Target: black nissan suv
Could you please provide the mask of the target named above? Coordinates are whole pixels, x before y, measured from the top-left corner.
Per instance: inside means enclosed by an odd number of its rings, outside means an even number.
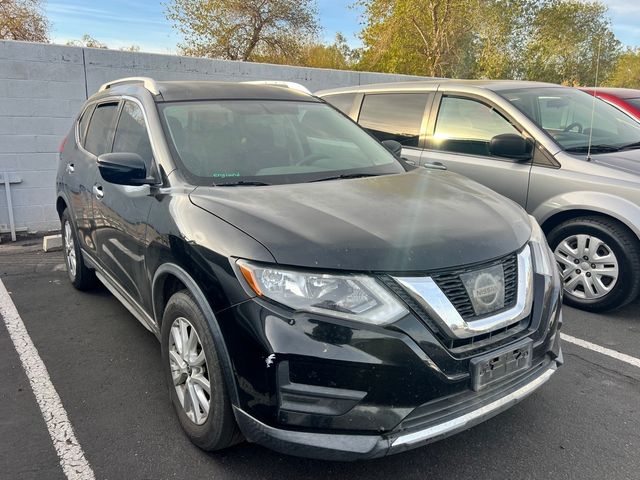
[[[217,451],[245,439],[293,455],[344,460],[384,456],[431,442],[472,426],[508,408],[541,386],[563,362],[558,331],[561,325],[561,286],[557,267],[538,224],[518,206],[485,187],[436,165],[416,168],[391,153],[394,145],[383,145],[334,108],[290,84],[277,85],[210,82],[157,82],[148,78],[128,78],[106,84],[86,102],[62,146],[57,177],[57,202],[69,279],[77,289],[88,289],[99,279],[161,343],[162,363],[172,401],[184,431],[198,447]]]

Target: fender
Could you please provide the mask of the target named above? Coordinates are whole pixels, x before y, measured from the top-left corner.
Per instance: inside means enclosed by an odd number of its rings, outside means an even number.
[[[209,325],[216,348],[219,352],[223,372],[227,386],[231,399],[232,404],[238,406],[239,404],[239,396],[234,378],[231,360],[223,338],[222,332],[211,307],[204,294],[194,279],[181,267],[172,263],[164,263],[155,272],[152,282],[152,293],[153,315],[157,322],[160,317],[162,312],[157,312],[156,298],[159,282],[166,274],[171,274],[178,278],[186,287],[193,296],[196,302],[203,313]]]
[[[587,210],[607,215],[621,222],[631,229],[636,236],[640,238],[640,205],[620,197],[608,193],[588,191],[574,191],[552,197],[543,202],[533,210],[532,214],[538,221],[542,225],[553,216],[559,213],[574,210]]]
[[[62,199],[66,205],[69,210],[72,210],[71,203],[63,189],[59,189],[56,196],[56,212],[57,210],[57,206],[58,200]]]

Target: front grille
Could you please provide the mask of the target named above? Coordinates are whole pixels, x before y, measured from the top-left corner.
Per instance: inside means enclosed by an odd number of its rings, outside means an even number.
[[[459,313],[466,321],[474,320],[476,316],[471,301],[460,277],[463,273],[484,269],[496,265],[502,265],[504,273],[505,296],[503,310],[509,309],[515,305],[517,294],[517,255],[514,253],[495,261],[469,267],[458,268],[458,269],[435,273],[430,275]],[[499,312],[491,312],[492,315]]]
[[[527,334],[530,321],[528,317],[519,322],[491,332],[464,339],[454,339],[445,334],[424,309],[406,290],[389,276],[383,275],[381,279],[422,321],[438,339],[452,354],[462,357],[492,349],[498,346],[506,344]],[[502,265],[504,273],[505,291],[504,307],[488,315],[493,315],[513,307],[517,301],[518,279],[518,268],[517,253],[513,253],[503,257],[486,263],[434,272],[424,273],[431,277],[466,321],[472,321],[480,317],[475,314],[471,301],[459,275],[469,272],[484,269],[496,265]]]

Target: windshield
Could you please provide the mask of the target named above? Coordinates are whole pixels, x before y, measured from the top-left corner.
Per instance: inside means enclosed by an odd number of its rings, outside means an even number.
[[[589,94],[572,88],[562,87],[542,87],[506,91],[499,93],[547,132],[567,152],[586,153],[591,133],[592,154],[616,150],[640,142],[640,124],[610,105],[602,101],[593,102],[593,97]],[[592,109],[593,111],[593,128],[592,125]]]
[[[404,168],[389,151],[358,126],[326,104],[313,102],[256,100],[231,100],[166,103],[160,105],[165,128],[180,167],[193,183],[199,185],[250,185],[296,183],[341,177],[391,174],[405,172]]]

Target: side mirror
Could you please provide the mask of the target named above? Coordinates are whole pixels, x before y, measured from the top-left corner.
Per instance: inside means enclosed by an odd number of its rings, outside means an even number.
[[[398,142],[394,140],[385,140],[381,142],[396,158],[400,158],[401,157],[402,149],[402,145]]]
[[[490,153],[495,156],[510,158],[521,161],[530,160],[533,155],[533,144],[529,141],[520,135],[514,134],[501,134],[493,137],[490,142],[489,149]]]
[[[104,180],[110,183],[122,185],[142,185],[155,183],[155,179],[147,178],[146,173],[146,167],[144,161],[138,154],[126,152],[127,153],[111,153],[103,154],[98,157],[98,167],[101,175]]]

